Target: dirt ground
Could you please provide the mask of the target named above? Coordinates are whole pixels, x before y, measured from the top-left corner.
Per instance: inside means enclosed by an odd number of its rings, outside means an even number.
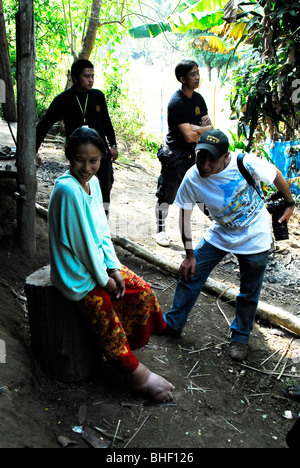
[[[44,373],[30,348],[30,334],[24,285],[27,276],[48,263],[46,219],[37,214],[37,255],[30,259],[20,251],[16,237],[16,204],[12,196],[16,189],[13,179],[0,179],[1,207],[0,274],[0,339],[6,343],[6,362],[0,362],[0,448],[59,448],[67,444],[68,448],[113,447],[115,451],[107,451],[103,456],[139,453],[139,449],[179,451],[194,454],[199,448],[287,448],[285,437],[298,415],[300,405],[284,397],[283,390],[288,384],[299,382],[300,370],[299,357],[300,339],[297,335],[258,318],[251,338],[249,357],[245,364],[234,363],[229,356],[229,329],[226,318],[231,321],[234,315],[234,305],[205,291],[200,296],[180,340],[152,335],[150,343],[135,355],[152,370],[162,375],[175,385],[174,399],[171,404],[149,404],[129,390],[119,376],[114,373],[104,360],[99,363],[99,369],[85,381],[67,384],[50,380]],[[111,231],[126,237],[145,247],[154,254],[180,264],[183,252],[177,226],[177,209],[172,207],[168,221],[168,231],[172,239],[171,247],[166,249],[156,245],[154,239],[155,225],[154,216],[155,190],[159,167],[157,160],[149,160],[147,164],[142,164],[140,159],[128,156],[129,165],[121,161],[115,165],[115,179],[110,217]],[[261,299],[296,315],[300,313],[299,290],[300,286],[299,267],[299,217],[291,225],[290,240],[282,242],[271,255]],[[171,306],[177,277],[158,268],[116,245],[116,250],[121,261],[152,285],[164,312]],[[38,171],[38,189],[37,202],[46,208],[55,178],[67,167],[61,146],[45,143],[40,153],[45,164]],[[212,277],[227,284],[238,284],[238,269],[234,257],[228,256],[214,272]],[[210,222],[196,212],[194,224],[197,239]]]

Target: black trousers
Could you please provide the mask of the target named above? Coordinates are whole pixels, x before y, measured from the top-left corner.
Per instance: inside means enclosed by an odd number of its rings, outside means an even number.
[[[189,157],[181,161],[179,165],[175,167],[169,166],[162,164],[161,172],[158,179],[156,196],[159,204],[166,203],[170,205],[174,202],[178,189],[188,169],[193,166],[195,162],[193,158]]]
[[[114,179],[113,174],[113,168],[112,161],[110,157],[106,157],[101,160],[101,163],[99,171],[97,172],[97,176],[99,180],[105,209],[108,209],[108,207],[110,203],[110,195],[113,184]]]

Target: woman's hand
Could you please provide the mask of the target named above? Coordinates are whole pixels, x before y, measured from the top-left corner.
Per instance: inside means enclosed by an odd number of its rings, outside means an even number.
[[[125,292],[125,283],[120,270],[109,270],[108,272],[109,278],[108,282],[104,289],[106,290],[106,292],[117,299],[118,299],[124,296]]]

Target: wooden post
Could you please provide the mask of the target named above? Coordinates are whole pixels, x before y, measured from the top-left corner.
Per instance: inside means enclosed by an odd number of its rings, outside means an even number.
[[[17,177],[20,196],[18,200],[18,228],[21,247],[23,253],[29,257],[34,257],[36,250],[36,234],[35,211],[36,189],[36,136],[35,123],[36,110],[35,87],[35,40],[34,25],[33,0],[19,0],[19,11],[16,16],[17,26],[17,68],[18,120],[17,149],[16,158],[18,174]]]
[[[50,277],[50,267],[49,265],[38,270],[26,279],[25,290],[28,303],[28,312],[31,336],[31,343],[34,354],[46,374],[53,379],[64,382],[75,382],[85,379],[95,371],[99,357],[101,353],[95,344],[88,324],[78,309],[76,303],[68,300],[53,286]]]

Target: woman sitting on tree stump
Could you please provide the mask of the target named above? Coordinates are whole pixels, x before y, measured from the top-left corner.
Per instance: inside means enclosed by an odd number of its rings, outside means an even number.
[[[70,163],[70,169],[62,176],[57,179],[50,199],[48,217],[51,278],[54,286],[66,297],[77,305],[88,320],[98,343],[108,360],[126,379],[130,386],[141,394],[157,401],[171,401],[174,387],[162,377],[152,372],[135,357],[131,350],[140,348],[147,344],[152,333],[160,331],[166,327],[157,299],[149,285],[120,263],[117,257],[111,240],[98,180],[95,176],[99,168],[102,156],[105,152],[105,145],[96,131],[85,126],[74,131],[66,143],[65,154]]]

